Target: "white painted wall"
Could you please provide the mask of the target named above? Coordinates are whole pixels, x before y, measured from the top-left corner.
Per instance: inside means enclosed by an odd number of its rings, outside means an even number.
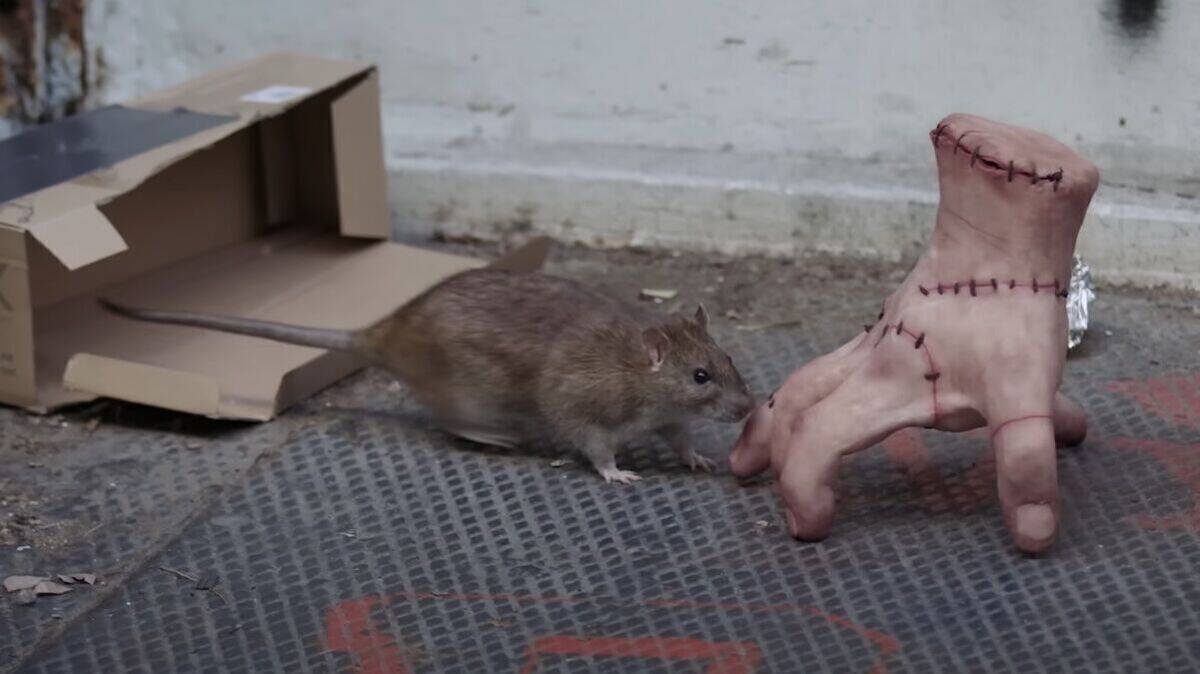
[[[820,229],[856,225],[861,210],[803,206],[810,192],[845,205],[865,188],[881,204],[912,205],[934,199],[927,132],[946,112],[967,111],[1041,129],[1082,149],[1101,165],[1109,182],[1156,189],[1166,199],[1138,206],[1168,212],[1153,252],[1119,265],[1168,265],[1167,276],[1200,267],[1200,222],[1192,196],[1200,188],[1200,1],[1162,0],[1156,27],[1138,39],[1121,31],[1117,0],[909,0],[905,1],[667,0],[614,1],[584,0],[91,0],[87,37],[103,74],[97,99],[116,101],[267,50],[286,48],[376,61],[381,67],[389,163],[396,176],[393,193],[402,224],[474,231],[512,219],[571,238],[687,242],[688,232],[655,238],[674,226],[654,186],[679,188],[677,213],[700,219],[695,239],[710,247],[755,249],[759,221],[773,221],[783,242],[771,250],[855,249],[853,228],[833,242]],[[916,221],[892,234],[869,233],[866,254],[880,254],[910,244],[923,228]],[[1129,231],[1104,244],[1115,262],[1130,244]],[[1106,186],[1118,207],[1147,193]],[[687,202],[696,181],[719,194],[708,201]],[[1189,250],[1189,259],[1158,259],[1173,249]]]
[[[949,110],[971,111],[1037,127],[1112,160],[1157,171],[1170,164],[1198,172],[1200,146],[1200,2],[1166,1],[1156,34],[1139,40],[1126,39],[1105,15],[1110,0],[910,0],[906,1],[670,0],[599,2],[595,0],[174,0],[92,0],[90,42],[100,46],[106,66],[102,97],[119,99],[267,49],[292,48],[372,60],[381,64],[391,137],[420,144],[476,137],[497,142],[578,142],[714,150],[730,144],[741,151],[893,158],[926,149],[923,133]]]

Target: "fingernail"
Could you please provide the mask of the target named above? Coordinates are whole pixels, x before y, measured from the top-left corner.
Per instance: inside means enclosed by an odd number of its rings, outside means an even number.
[[[794,537],[799,537],[799,532],[798,525],[794,515],[790,510],[785,508],[785,514],[790,533]]]
[[[1018,536],[1033,543],[1042,544],[1048,542],[1054,537],[1056,525],[1054,513],[1051,507],[1045,504],[1028,504],[1017,507],[1015,517],[1015,528]]]

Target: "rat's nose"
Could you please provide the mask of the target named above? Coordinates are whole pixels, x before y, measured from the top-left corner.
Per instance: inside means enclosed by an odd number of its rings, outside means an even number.
[[[753,412],[755,408],[755,401],[752,397],[748,397],[736,408],[736,412],[738,420],[745,418]]]

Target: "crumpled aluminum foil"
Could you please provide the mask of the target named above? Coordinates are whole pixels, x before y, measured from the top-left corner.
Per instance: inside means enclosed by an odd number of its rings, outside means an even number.
[[[1090,268],[1077,254],[1073,259],[1073,266],[1069,285],[1066,309],[1067,309],[1068,326],[1067,343],[1068,349],[1073,349],[1080,344],[1088,327],[1089,319],[1089,304],[1095,299],[1094,286],[1091,276]]]

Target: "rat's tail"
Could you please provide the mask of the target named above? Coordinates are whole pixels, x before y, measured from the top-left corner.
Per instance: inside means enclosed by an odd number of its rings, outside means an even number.
[[[286,343],[340,351],[358,353],[361,349],[359,332],[354,331],[314,328],[243,318],[178,311],[141,309],[124,306],[103,298],[98,298],[98,302],[109,311],[136,320],[159,323],[191,326],[263,338]]]

